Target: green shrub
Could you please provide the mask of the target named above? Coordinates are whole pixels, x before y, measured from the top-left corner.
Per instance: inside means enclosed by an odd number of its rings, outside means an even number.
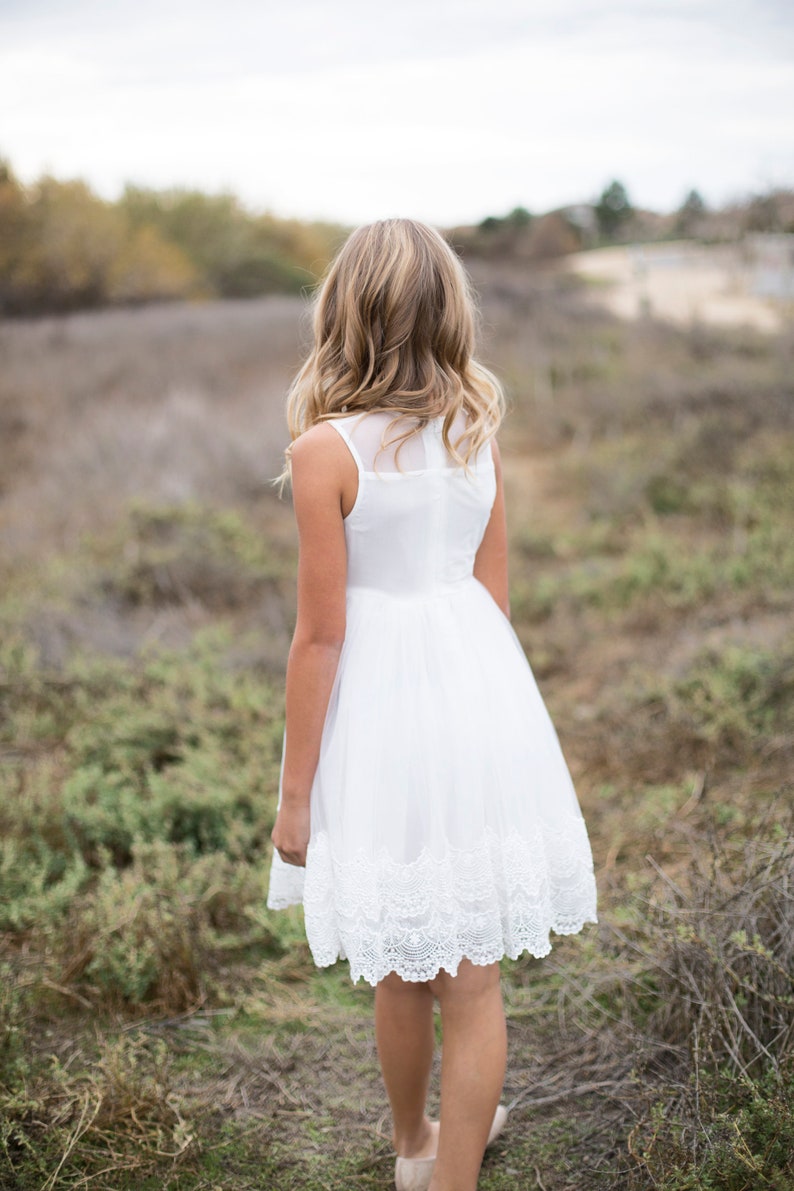
[[[155,1005],[181,1010],[196,1003],[225,956],[253,946],[279,951],[281,946],[263,918],[269,832],[274,812],[282,728],[281,697],[263,677],[230,664],[228,635],[218,632],[199,636],[185,652],[155,652],[131,666],[100,660],[78,660],[55,684],[36,671],[34,656],[19,649],[10,652],[14,686],[31,694],[31,706],[8,703],[8,733],[34,732],[37,709],[60,726],[57,744],[0,772],[0,926],[11,933],[28,932],[54,982],[98,1004]]]
[[[81,856],[64,854],[48,847],[40,836],[24,842],[12,838],[0,841],[0,929],[13,932],[23,931],[61,919],[79,892],[88,884],[92,877],[91,871]]]
[[[51,947],[56,958],[58,983],[71,985],[100,1003],[133,1006],[148,1004],[170,1012],[182,1011],[200,1003],[225,957],[254,945],[278,950],[278,943],[258,919],[257,910],[265,901],[267,869],[263,861],[255,865],[216,854],[196,858],[190,849],[160,840],[133,843],[131,865],[121,872],[107,865],[91,888],[75,899],[65,924],[52,934]]]
[[[686,675],[671,684],[665,697],[669,716],[677,725],[711,746],[713,751],[736,757],[747,753],[755,744],[789,728],[794,707],[794,640],[786,642],[774,653],[729,645],[720,650],[706,649],[697,656]]]
[[[761,1078],[737,1083],[717,1074],[699,1076],[696,1088],[694,1079],[682,1097],[658,1102],[648,1117],[632,1134],[633,1153],[643,1180],[637,1186],[647,1186],[646,1178],[660,1191],[757,1191],[794,1191],[794,1077],[789,1073],[769,1072]]]
[[[0,1093],[11,1094],[28,1069],[28,1064],[25,1054],[25,1014],[20,975],[10,963],[0,961]]]
[[[158,1186],[173,1170],[173,1165],[194,1147],[195,1133],[180,1111],[183,1107],[174,1076],[172,1059],[164,1042],[129,1033],[114,1037],[97,1030],[92,1038],[73,1038],[67,1055],[52,1054],[32,1068],[16,1092],[0,1091],[0,1185],[4,1188],[56,1186],[141,1187],[153,1176]]]
[[[252,531],[241,516],[233,510],[214,510],[195,504],[156,508],[138,502],[132,506],[129,517],[107,543],[93,543],[100,564],[94,584],[102,596],[132,607],[182,605],[197,602],[218,611],[247,606],[281,578],[282,564],[274,557],[264,537]]]
[[[667,473],[656,473],[649,478],[645,486],[645,496],[651,509],[659,515],[682,513],[692,509],[692,501],[689,484],[678,476]]]

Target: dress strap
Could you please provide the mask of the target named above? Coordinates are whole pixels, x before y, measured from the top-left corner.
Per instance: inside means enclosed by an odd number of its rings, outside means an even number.
[[[366,471],[361,457],[351,438],[349,426],[347,417],[340,419],[328,419],[327,424],[331,425],[345,442],[357,466],[360,476]]]

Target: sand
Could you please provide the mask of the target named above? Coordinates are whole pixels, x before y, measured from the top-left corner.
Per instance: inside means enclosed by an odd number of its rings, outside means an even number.
[[[778,332],[791,314],[791,303],[759,293],[760,270],[741,245],[702,246],[686,242],[668,242],[661,244],[612,247],[573,254],[566,261],[567,268],[592,281],[591,297],[621,317],[633,319],[647,314],[685,324],[696,322],[723,325],[748,325],[766,332]],[[782,262],[781,267],[791,269],[791,263]]]

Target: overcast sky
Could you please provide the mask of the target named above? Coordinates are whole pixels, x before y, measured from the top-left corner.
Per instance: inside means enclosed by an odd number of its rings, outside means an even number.
[[[0,151],[26,183],[48,170],[61,178],[81,176],[107,198],[117,197],[126,181],[157,187],[181,185],[233,190],[253,209],[350,222],[403,214],[447,226],[505,212],[520,203],[535,211],[592,198],[615,176],[624,181],[634,202],[661,210],[676,207],[692,185],[713,203],[776,185],[794,185],[794,0],[398,0],[105,0],[0,0]]]

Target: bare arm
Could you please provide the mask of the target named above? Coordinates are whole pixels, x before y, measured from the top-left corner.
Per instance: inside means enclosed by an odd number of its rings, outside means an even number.
[[[286,736],[281,805],[273,831],[273,844],[287,864],[304,865],[310,825],[309,812],[310,793],[319,756],[322,731],[345,632],[346,551],[342,513],[342,495],[349,483],[349,471],[356,468],[335,429],[319,424],[296,441],[292,454],[292,489],[299,539],[297,621],[287,665],[286,686]]]
[[[510,614],[508,587],[508,552],[504,492],[500,454],[495,438],[492,442],[492,451],[496,476],[496,494],[488,525],[477,553],[474,566],[474,575],[488,590],[509,620]]]

